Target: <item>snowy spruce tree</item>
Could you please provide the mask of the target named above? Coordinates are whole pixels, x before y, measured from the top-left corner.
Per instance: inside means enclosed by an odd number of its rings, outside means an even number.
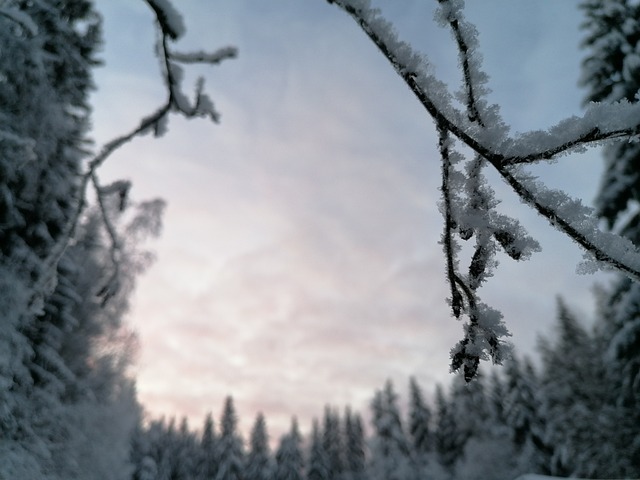
[[[218,480],[240,480],[243,478],[244,462],[244,451],[242,438],[237,430],[237,422],[238,422],[232,397],[230,396],[225,399],[223,411],[220,422],[220,435],[218,443],[218,455],[219,461],[215,479]]]
[[[611,406],[610,386],[596,340],[564,303],[559,300],[556,341],[543,340],[540,346],[543,364],[543,372],[541,380],[542,394],[542,414],[546,420],[545,443],[551,447],[549,470],[552,475],[594,478],[617,476],[619,472],[608,470],[616,464],[615,458],[620,454],[607,447],[617,434],[617,426],[609,424],[608,410]]]
[[[344,438],[340,423],[340,418],[338,410],[327,405],[324,410],[323,422],[322,439],[323,447],[327,457],[328,474],[329,478],[336,479],[345,471],[345,451]]]
[[[542,392],[538,378],[529,360],[523,362],[514,355],[506,364],[504,373],[505,379],[505,390],[502,404],[505,423],[508,429],[510,439],[515,447],[524,469],[529,472],[550,473],[548,466],[552,450],[545,440],[545,422],[542,411]]]
[[[168,1],[147,0],[151,19],[157,20],[159,44],[157,51],[164,67],[162,74],[169,94],[166,103],[129,131],[92,153],[88,133],[90,110],[87,102],[100,39],[100,17],[89,0],[41,0],[30,2],[7,0],[0,5],[0,225],[0,401],[0,478],[129,478],[133,468],[129,461],[130,434],[141,417],[134,386],[128,371],[136,341],[123,322],[134,280],[148,259],[139,246],[142,237],[157,228],[162,202],[149,202],[130,209],[128,181],[102,186],[98,174],[100,166],[125,143],[146,132],[162,133],[166,116],[173,112],[189,117],[208,117],[216,121],[218,116],[199,82],[193,102],[181,93],[179,63],[217,63],[236,54],[230,47],[211,54],[194,55],[170,51],[170,46],[184,31],[181,19]],[[93,188],[97,205],[87,211],[89,187]],[[152,472],[151,459],[146,472]]]
[[[456,461],[463,456],[464,442],[459,429],[458,420],[445,394],[441,385],[437,385],[435,394],[436,422],[434,434],[434,442],[435,450],[439,463],[450,472],[454,470]]]
[[[209,411],[205,417],[200,443],[200,448],[199,473],[202,478],[215,478],[217,471],[219,459],[218,454],[218,439],[216,434],[214,421],[212,413]]]
[[[485,383],[482,375],[468,385],[456,385],[467,391],[463,393],[464,400],[456,405],[457,409],[462,409],[458,416],[462,424],[466,426],[465,433],[466,439],[462,456],[456,462],[454,478],[458,480],[482,480],[486,478],[491,478],[497,480],[511,480],[522,474],[535,471],[513,441],[510,435],[510,429],[507,424],[504,409],[505,388],[500,377],[496,374],[491,377],[490,389]],[[452,401],[456,403],[456,395],[452,395]]]
[[[312,426],[311,437],[309,441],[309,448],[307,458],[306,480],[330,480],[329,472],[329,468],[327,456],[322,440],[321,430],[320,429],[318,419],[313,419]]]
[[[370,443],[370,463],[368,469],[370,478],[382,480],[404,480],[411,475],[413,467],[410,445],[402,424],[398,403],[398,398],[391,381],[387,380],[383,389],[376,392],[371,404],[373,431]]]
[[[272,477],[276,480],[303,480],[304,476],[304,460],[302,452],[302,438],[300,434],[296,418],[292,418],[292,424],[289,432],[281,437],[275,456],[276,464],[275,475]]]
[[[56,268],[48,264],[48,255],[62,237],[78,191],[78,176],[85,152],[89,110],[87,99],[92,84],[91,69],[96,64],[95,51],[99,43],[100,23],[89,1],[68,1],[64,5],[56,2],[5,2],[0,12],[0,103],[2,107],[0,122],[0,313],[2,320],[0,339],[0,403],[3,412],[0,421],[0,478],[57,478],[58,470],[61,475],[78,474],[81,467],[73,463],[75,455],[62,440],[67,433],[75,443],[77,432],[67,424],[63,398],[74,386],[75,378],[59,352],[67,330],[73,328],[75,320],[70,312],[76,299],[73,285],[62,285],[54,298],[46,298],[44,293],[50,294],[56,282],[48,282],[45,291],[40,288],[38,280],[48,276],[55,280]],[[59,268],[70,273],[76,266],[68,261]],[[65,453],[73,454],[68,463],[63,460]]]
[[[343,477],[347,480],[360,480],[365,478],[366,460],[366,446],[364,429],[361,417],[357,412],[353,412],[348,406],[345,411],[344,422],[345,463],[345,469]]]
[[[640,4],[627,0],[604,1],[584,0],[581,5],[586,17],[583,27],[586,32],[583,44],[586,54],[583,64],[582,83],[587,89],[586,102],[637,102],[640,89]],[[609,378],[617,378],[616,397],[618,408],[616,423],[618,428],[617,436],[623,446],[620,457],[628,460],[621,462],[619,476],[640,476],[640,444],[637,433],[637,426],[640,422],[640,285],[628,278],[621,276],[610,289],[601,314],[607,317],[607,329],[601,332],[608,340],[605,349]],[[603,149],[605,169],[596,201],[597,212],[610,230],[630,239],[636,245],[640,245],[640,145],[636,142],[621,141],[606,145]]]
[[[244,476],[244,480],[271,480],[274,474],[275,466],[270,450],[266,423],[263,413],[258,413],[250,435],[250,447],[246,458]]]
[[[433,448],[433,437],[431,427],[431,411],[428,405],[426,404],[422,390],[415,377],[411,377],[409,384],[409,393],[410,397],[409,410],[408,429],[411,439],[412,449],[417,460],[421,463],[426,464],[429,456]]]

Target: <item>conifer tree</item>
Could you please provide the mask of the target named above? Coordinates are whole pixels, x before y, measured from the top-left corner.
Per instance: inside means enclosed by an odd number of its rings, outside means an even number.
[[[563,302],[559,299],[557,331],[555,342],[543,339],[539,345],[544,366],[542,378],[542,410],[546,420],[545,442],[552,447],[549,469],[552,475],[566,475],[591,477],[610,476],[612,472],[608,471],[607,466],[616,462],[607,454],[611,449],[607,447],[611,439],[605,413],[610,400],[608,384],[602,359],[599,353],[597,342]]]
[[[424,399],[422,391],[414,376],[410,378],[409,389],[410,400],[409,407],[409,433],[411,438],[413,451],[417,457],[422,462],[426,461],[426,455],[432,450],[433,442],[430,423],[431,423],[431,412]]]
[[[369,471],[372,479],[403,480],[410,475],[413,467],[409,442],[404,431],[397,401],[397,395],[394,390],[392,382],[388,379],[383,390],[377,391],[372,402],[372,420],[374,429],[371,441],[371,461]]]
[[[244,455],[242,439],[237,431],[237,418],[232,397],[228,396],[225,400],[224,407],[220,422],[220,437],[218,443],[218,449],[219,461],[215,480],[241,480],[243,475],[244,465]]]
[[[452,380],[451,390],[449,398],[450,403],[458,422],[458,428],[459,438],[462,448],[471,437],[481,438],[485,437],[490,429],[489,420],[489,405],[484,383],[485,379],[484,375],[478,374],[474,380],[468,383],[459,377],[454,377]]]
[[[200,464],[199,468],[200,476],[204,479],[210,479],[216,477],[219,459],[218,454],[218,439],[216,435],[214,421],[212,413],[208,412],[205,419],[200,445]]]
[[[134,385],[127,372],[135,340],[122,325],[134,276],[141,272],[135,255],[129,257],[141,225],[151,218],[145,215],[136,218],[142,222],[128,231],[120,231],[117,218],[126,208],[127,181],[101,187],[96,171],[106,157],[131,138],[159,124],[171,110],[189,116],[215,115],[210,100],[198,89],[196,107],[175,103],[180,89],[172,71],[165,71],[170,103],[140,123],[140,127],[106,145],[85,167],[81,164],[90,154],[87,134],[90,111],[87,100],[92,85],[91,70],[98,63],[95,54],[100,42],[100,18],[90,0],[51,0],[25,1],[9,0],[0,5],[0,142],[0,315],[4,324],[0,332],[0,384],[6,386],[0,389],[0,478],[130,478],[129,436],[140,416]],[[157,17],[164,48],[158,53],[167,57],[166,40],[179,36],[174,28],[177,16],[166,17],[170,3],[147,0]],[[96,215],[85,208],[88,184],[94,185],[102,232],[96,226]],[[215,63],[234,54],[229,50],[206,60]],[[175,67],[166,61],[167,70]]]
[[[302,480],[304,473],[304,462],[302,454],[302,439],[298,428],[297,419],[293,417],[290,431],[280,439],[280,443],[276,452],[276,463],[275,480]]]
[[[456,462],[463,454],[464,444],[453,407],[445,396],[441,385],[437,385],[435,397],[436,407],[436,426],[434,434],[435,446],[435,450],[438,460],[442,466],[452,472]]]
[[[364,478],[366,466],[366,455],[364,431],[361,416],[357,413],[353,413],[350,408],[346,408],[344,420],[345,454],[345,478],[351,480],[356,480]]]
[[[154,480],[157,478],[161,478],[158,466],[164,456],[164,422],[155,420],[144,426],[140,423],[137,425],[132,435],[131,444],[131,462],[133,467],[132,480]]]
[[[66,422],[72,419],[61,402],[67,387],[74,383],[73,374],[60,356],[60,347],[67,329],[73,327],[74,320],[69,313],[69,305],[76,301],[71,288],[69,296],[65,296],[62,287],[45,308],[44,302],[55,283],[55,266],[46,262],[49,253],[63,233],[77,194],[77,177],[85,152],[89,109],[87,101],[92,82],[91,69],[96,64],[95,53],[100,41],[100,22],[90,2],[83,0],[66,2],[5,2],[0,20],[0,103],[2,110],[0,117],[0,315],[2,319],[0,373],[0,404],[4,410],[0,422],[0,478],[51,478],[86,474],[74,460],[81,460],[71,446],[81,445],[80,432]],[[113,477],[123,477],[125,465],[113,464]],[[52,279],[45,289],[40,289],[35,280],[45,277]],[[60,268],[70,272],[75,266],[68,262]]]
[[[312,429],[308,457],[306,476],[306,480],[330,480],[329,471],[329,464],[326,451],[325,450],[319,425],[318,420],[314,418],[312,422]]]
[[[604,1],[600,0],[584,0],[581,5],[586,17],[583,27],[587,31],[582,45],[586,49],[581,84],[587,88],[585,102],[600,101],[612,102],[621,101],[638,102],[637,93],[640,89],[640,4],[629,0]],[[640,476],[640,442],[636,442],[637,426],[640,422],[640,283],[621,276],[609,289],[608,299],[601,313],[607,317],[608,329],[605,333],[608,343],[604,347],[609,379],[616,378],[615,396],[618,407],[611,419],[618,427],[616,438],[620,439],[619,458],[630,459],[621,463],[619,476]],[[640,245],[640,212],[637,207],[640,197],[640,148],[636,142],[619,142],[606,145],[603,149],[605,168],[596,200],[597,212],[611,230],[630,239],[636,245]]]
[[[327,457],[328,473],[330,479],[337,479],[345,471],[345,445],[343,433],[340,427],[340,419],[338,411],[327,405],[324,410],[322,439],[323,447]]]
[[[510,440],[515,445],[517,453],[522,459],[523,464],[528,466],[527,471],[548,474],[549,457],[553,450],[545,443],[544,424],[541,409],[541,389],[533,367],[528,359],[523,366],[519,358],[515,356],[507,362],[505,369],[505,390],[502,404],[505,422],[509,431]]]
[[[483,480],[488,477],[497,480],[510,480],[521,474],[534,472],[528,459],[514,442],[510,434],[511,430],[507,423],[503,405],[505,390],[502,380],[494,373],[490,390],[484,387],[484,376],[480,375],[470,384],[465,385],[460,382],[454,383],[452,401],[455,405],[458,419],[461,425],[460,432],[464,443],[462,455],[456,460],[454,477],[458,480]]]
[[[197,447],[197,440],[195,434],[190,431],[187,418],[183,417],[180,423],[179,429],[177,433],[176,449],[175,456],[177,462],[175,478],[182,480],[190,480],[195,478],[198,473],[198,458],[199,450]]]
[[[244,480],[270,480],[273,478],[275,467],[270,451],[267,431],[265,419],[263,414],[259,413],[256,418],[250,437],[250,448],[246,458]]]

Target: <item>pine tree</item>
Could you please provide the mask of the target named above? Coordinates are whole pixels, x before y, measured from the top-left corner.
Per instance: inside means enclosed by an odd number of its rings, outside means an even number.
[[[219,459],[218,468],[215,479],[218,480],[241,480],[243,475],[244,461],[243,442],[237,431],[237,419],[232,397],[230,396],[226,398],[220,424],[221,431],[218,445]]]
[[[219,459],[218,454],[218,439],[216,435],[214,421],[212,413],[208,412],[205,419],[200,445],[200,460],[199,473],[201,478],[206,479],[211,479],[216,477]]]
[[[582,46],[588,51],[583,63],[581,83],[588,91],[584,102],[613,102],[623,100],[634,101],[640,86],[639,76],[640,68],[640,6],[630,0],[584,0],[581,5],[586,18],[582,26],[587,32]],[[622,214],[635,202],[640,201],[640,193],[637,186],[640,182],[640,149],[635,143],[617,142],[608,144],[604,149],[605,163],[605,171],[599,194],[596,199],[596,205],[600,216],[607,220],[609,226],[613,227]],[[639,218],[637,211],[627,222],[627,228],[622,228],[622,233],[630,236],[635,241],[640,239],[637,226]]]
[[[586,17],[583,27],[586,31],[583,46],[588,54],[583,62],[582,84],[587,87],[586,102],[595,101],[613,102],[623,100],[637,103],[637,93],[640,89],[640,5],[630,0],[584,0],[581,5]],[[609,340],[605,346],[608,379],[616,379],[615,392],[617,411],[611,413],[610,421],[615,422],[617,427],[616,438],[621,440],[618,449],[618,476],[640,476],[640,444],[637,440],[637,426],[640,422],[640,283],[621,276],[609,290],[608,299],[601,313],[607,317],[608,331],[604,333]],[[637,207],[640,197],[640,148],[636,142],[619,142],[606,145],[603,149],[605,168],[596,201],[597,212],[611,230],[630,239],[636,245],[640,245],[640,212]]]
[[[409,407],[409,432],[412,442],[412,448],[417,457],[423,462],[426,460],[426,455],[431,452],[433,446],[433,442],[430,423],[431,423],[431,411],[424,400],[422,391],[415,378],[411,376],[409,387],[410,400]]]
[[[293,417],[291,428],[288,434],[284,435],[280,440],[279,446],[276,452],[276,463],[275,480],[303,480],[304,465],[301,446],[302,441],[298,427],[297,420]]]
[[[88,163],[88,171],[82,172],[81,162],[88,156],[89,92],[92,87],[91,71],[98,64],[95,55],[100,43],[100,19],[91,0],[45,0],[29,1],[7,0],[0,7],[0,125],[0,315],[4,323],[0,333],[0,385],[0,406],[0,478],[130,478],[129,438],[141,415],[133,382],[128,372],[136,337],[122,324],[135,278],[148,258],[136,248],[142,235],[155,228],[156,215],[148,215],[163,202],[141,203],[132,223],[120,229],[126,206],[127,181],[101,187],[95,170],[119,145],[161,121],[171,111],[179,111],[186,116],[217,116],[207,96],[198,90],[195,107],[177,105],[179,83],[167,70],[168,105],[144,120],[138,129],[109,144]],[[162,38],[177,38],[174,21],[165,15],[170,2],[149,2],[158,17]],[[94,185],[98,201],[95,212],[86,208],[86,185]],[[205,60],[214,63],[235,54],[235,49],[227,49]],[[144,475],[153,474],[149,461]]]
[[[319,425],[317,419],[313,419],[312,424],[311,440],[310,441],[307,467],[306,478],[308,480],[330,480],[329,471],[329,464],[326,451],[325,450]]]
[[[521,474],[535,472],[525,452],[516,445],[510,433],[512,429],[508,426],[504,407],[504,399],[506,388],[501,379],[494,372],[490,390],[484,387],[484,376],[480,375],[472,383],[465,385],[459,382],[453,388],[452,401],[455,405],[458,421],[465,426],[461,428],[461,437],[464,441],[463,453],[455,462],[454,477],[458,480],[483,480],[488,477],[497,480],[510,480]]]
[[[546,419],[546,430],[545,441],[553,450],[550,461],[549,470],[552,475],[596,477],[600,475],[603,465],[596,459],[602,459],[601,453],[607,450],[606,445],[609,440],[601,435],[607,430],[600,424],[602,411],[607,405],[608,395],[603,366],[596,343],[590,334],[563,302],[558,300],[558,311],[557,335],[554,344],[546,340],[541,341],[540,348],[543,364],[542,388],[543,412]]]
[[[67,329],[73,327],[73,319],[68,310],[77,298],[65,295],[64,290],[68,285],[61,285],[57,296],[44,305],[55,284],[56,268],[47,262],[48,255],[62,236],[75,203],[80,163],[86,155],[85,149],[89,110],[87,101],[92,82],[91,73],[100,36],[100,22],[89,1],[73,0],[66,2],[5,2],[0,20],[0,103],[4,110],[0,118],[0,315],[3,321],[0,337],[0,380],[5,387],[0,390],[0,403],[4,411],[0,425],[0,478],[52,478],[57,474],[64,476],[84,475],[82,465],[75,463],[79,453],[71,451],[71,445],[82,445],[81,433],[66,422],[74,417],[68,414],[62,403],[66,388],[74,382],[73,374],[60,356],[60,347]],[[123,466],[116,463],[110,467],[114,478],[124,475]],[[76,267],[67,261],[59,268],[68,273]],[[39,279],[50,279],[47,285],[37,283]]]
[[[162,419],[150,421],[146,428],[139,426],[134,434],[132,454],[133,476],[134,480],[141,480],[153,473],[156,475],[152,478],[171,478],[175,473],[176,432],[175,427],[175,419],[171,418],[168,422]]]
[[[436,404],[436,426],[434,434],[435,446],[437,457],[441,465],[450,471],[453,471],[456,462],[462,455],[464,447],[464,440],[460,431],[457,418],[453,407],[445,396],[441,385],[437,385],[435,398]]]
[[[322,439],[324,451],[326,452],[328,468],[328,474],[330,479],[338,479],[345,469],[344,446],[344,437],[340,427],[340,419],[338,411],[327,405],[324,410]]]
[[[503,402],[503,412],[510,438],[527,471],[546,474],[550,473],[548,467],[552,450],[550,446],[545,442],[544,421],[541,410],[541,391],[538,379],[531,363],[527,360],[523,368],[520,360],[514,356],[507,363],[505,367],[505,390]]]
[[[196,435],[190,431],[187,418],[183,416],[177,435],[176,450],[175,457],[177,461],[176,473],[173,477],[177,480],[191,480],[195,478],[198,473],[198,456],[199,452],[197,442]]]
[[[258,413],[250,437],[250,449],[247,456],[245,465],[244,480],[272,480],[274,473],[274,465],[269,446],[265,419],[262,413]]]
[[[471,382],[461,381],[460,377],[454,377],[452,384],[451,395],[451,401],[461,422],[462,431],[465,438],[477,437],[480,438],[486,435],[491,426],[488,424],[490,420],[490,406],[485,384],[486,380],[484,374],[480,374]]]
[[[345,478],[355,480],[364,478],[366,466],[366,455],[364,431],[361,416],[356,413],[352,413],[351,409],[347,408],[345,412],[344,422],[345,450]]]
[[[397,396],[394,390],[392,382],[388,379],[383,390],[376,392],[372,404],[372,419],[374,430],[371,442],[371,462],[369,470],[371,478],[383,480],[403,480],[411,475],[413,467],[409,442],[404,432],[397,402]]]
[[[158,471],[156,461],[152,455],[151,433],[152,424],[146,429],[139,423],[132,434],[131,443],[131,463],[133,467],[132,480],[153,480],[157,478]]]

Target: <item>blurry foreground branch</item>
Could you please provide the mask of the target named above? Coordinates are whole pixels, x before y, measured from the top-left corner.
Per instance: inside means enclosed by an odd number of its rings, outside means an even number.
[[[106,143],[94,157],[88,162],[86,171],[81,175],[75,209],[68,221],[65,230],[47,256],[43,273],[37,280],[34,287],[35,295],[31,303],[33,308],[39,308],[42,300],[55,284],[56,266],[74,234],[79,221],[87,205],[86,198],[90,184],[95,191],[103,222],[111,242],[112,278],[103,289],[107,299],[118,287],[117,283],[121,245],[104,200],[113,195],[119,197],[120,211],[124,210],[130,186],[129,182],[119,181],[107,186],[101,186],[97,171],[113,153],[137,137],[152,132],[158,138],[166,132],[169,114],[175,113],[180,114],[187,118],[205,117],[217,123],[220,117],[212,101],[204,90],[204,79],[200,76],[196,82],[195,91],[191,100],[183,91],[183,64],[208,64],[213,65],[237,56],[237,49],[233,47],[225,47],[213,52],[200,51],[184,53],[172,51],[170,45],[181,37],[185,31],[181,16],[167,0],[144,0],[155,14],[157,35],[157,54],[160,60],[162,77],[166,87],[166,100],[153,112],[141,120],[137,126]]]

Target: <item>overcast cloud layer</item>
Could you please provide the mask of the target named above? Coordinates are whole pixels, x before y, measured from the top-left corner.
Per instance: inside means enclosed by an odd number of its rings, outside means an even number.
[[[103,174],[105,178],[132,178],[136,199],[160,196],[169,201],[163,237],[154,245],[159,260],[139,284],[130,321],[142,339],[137,378],[140,397],[151,415],[186,415],[198,426],[208,410],[218,417],[225,395],[233,394],[245,432],[258,411],[263,411],[274,437],[288,427],[291,416],[297,415],[305,432],[326,403],[364,410],[374,391],[391,377],[403,392],[410,375],[416,375],[426,389],[449,380],[448,353],[461,334],[461,325],[451,319],[445,301],[444,262],[438,242],[443,225],[437,209],[439,168],[433,124],[372,44],[346,15],[322,0],[219,1],[187,0],[177,2],[190,32],[181,47],[213,49],[232,43],[240,49],[240,57],[213,68],[207,76],[208,89],[223,117],[220,125],[171,119],[166,138],[137,140],[111,159]],[[578,12],[573,1],[482,0],[469,2],[468,18],[477,23],[495,100],[516,131],[548,127],[568,115],[580,113]],[[520,217],[545,250],[525,265],[504,260],[485,297],[504,312],[518,352],[532,353],[537,334],[550,332],[557,294],[564,294],[570,303],[589,313],[592,278],[574,275],[581,252],[522,206],[499,184],[505,212]],[[105,67],[98,72],[99,92],[94,96],[96,137],[99,143],[129,127],[163,100],[163,94],[152,52],[151,15],[141,1],[113,0],[103,3],[106,25]],[[448,33],[434,25],[430,1],[380,2],[403,35],[431,57],[443,79],[456,83],[456,63]],[[594,194],[601,165],[596,151],[539,170],[544,179],[590,201]]]

